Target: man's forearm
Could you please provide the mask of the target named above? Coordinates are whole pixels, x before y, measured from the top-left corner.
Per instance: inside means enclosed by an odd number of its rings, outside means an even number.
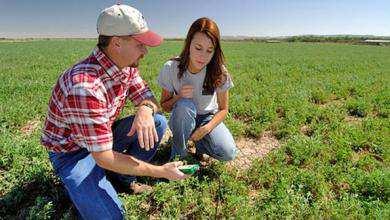
[[[110,150],[106,151],[100,152],[92,152],[92,155],[99,166],[105,169],[118,173],[135,176],[149,176],[154,177],[161,178],[163,173],[161,167],[150,164],[137,159],[131,156]]]

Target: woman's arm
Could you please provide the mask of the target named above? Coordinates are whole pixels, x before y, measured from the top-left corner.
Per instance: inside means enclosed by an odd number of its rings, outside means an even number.
[[[194,141],[197,141],[201,139],[207,134],[210,132],[220,123],[226,118],[228,111],[228,101],[229,103],[228,91],[223,91],[225,92],[217,92],[217,100],[219,108],[219,110],[215,115],[211,121],[210,121],[206,124],[198,128],[192,135],[190,139]]]
[[[178,95],[173,94],[175,93],[170,92],[163,88],[162,91],[162,93],[160,103],[161,106],[164,111],[168,112],[172,111],[173,105],[181,98],[192,98],[193,96],[193,86],[191,85],[185,85],[181,87],[181,88]]]
[[[219,108],[219,110],[215,115],[212,120],[208,123],[206,124],[210,127],[210,131],[216,127],[219,123],[223,122],[226,117],[228,113],[228,101],[229,103],[228,91],[223,91],[225,92],[218,92],[217,95],[217,100]]]
[[[176,102],[178,99],[179,101],[180,96],[173,94],[175,93],[170,92],[167,90],[163,88],[162,91],[161,95],[160,104],[164,112],[169,112],[171,111],[173,106]]]

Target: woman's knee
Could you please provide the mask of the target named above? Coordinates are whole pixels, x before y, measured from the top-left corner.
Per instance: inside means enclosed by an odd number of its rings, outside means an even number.
[[[194,102],[190,99],[185,98],[181,98],[176,102],[172,111],[172,115],[176,116],[177,117],[193,117],[195,118],[197,113],[196,112],[196,107]]]
[[[174,129],[177,128],[182,131],[184,125],[184,128],[189,128],[193,129],[195,125],[196,111],[196,107],[192,100],[188,99],[181,99],[176,102],[174,109],[172,111],[171,117],[169,123],[170,128],[173,132],[177,129]]]
[[[228,128],[223,124],[225,123],[221,123],[215,128],[214,128],[209,137],[211,138],[210,143],[214,144],[213,145],[212,149],[214,149],[214,151],[217,155],[219,160],[225,161],[229,161],[234,160],[237,154],[238,150],[235,143],[234,139]]]
[[[221,147],[222,151],[220,156],[220,160],[227,161],[229,161],[234,160],[237,154],[238,150],[235,144],[233,143],[229,143],[231,144],[224,144],[226,145]]]

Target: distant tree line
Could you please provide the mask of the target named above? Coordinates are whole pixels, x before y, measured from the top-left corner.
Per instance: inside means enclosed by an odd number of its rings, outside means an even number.
[[[291,42],[325,42],[346,43],[359,43],[369,39],[388,40],[390,40],[390,37],[386,37],[368,36],[352,36],[348,35],[332,36],[321,36],[309,35],[305,35],[303,36],[294,36],[285,38],[284,41]]]
[[[230,36],[222,37],[224,41],[242,41],[265,42],[270,43],[289,42],[319,42],[348,43],[364,43],[365,40],[375,39],[376,40],[390,40],[390,36],[384,36],[362,35],[302,35],[300,36],[296,36],[274,37],[247,37],[243,36],[235,37]],[[174,39],[177,40],[179,39]]]

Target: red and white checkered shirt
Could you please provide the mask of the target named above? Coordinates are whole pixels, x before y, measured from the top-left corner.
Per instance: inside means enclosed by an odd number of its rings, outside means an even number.
[[[137,68],[128,67],[121,70],[101,51],[96,47],[91,55],[68,70],[61,75],[53,89],[52,96],[49,103],[48,112],[44,126],[41,142],[49,151],[60,152],[67,152],[76,150],[82,147],[88,149],[88,151],[100,151],[112,149],[113,138],[111,127],[114,121],[117,117],[125,104],[127,97],[137,106],[142,100],[152,98],[153,94],[147,85],[140,76]]]

